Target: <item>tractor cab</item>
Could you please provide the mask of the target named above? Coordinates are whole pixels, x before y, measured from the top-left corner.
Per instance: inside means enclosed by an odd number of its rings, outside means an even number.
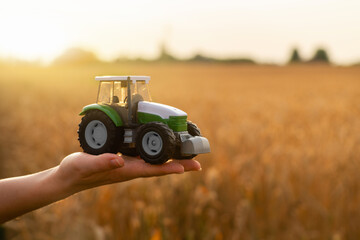
[[[145,101],[151,101],[151,99],[148,88],[148,84],[150,80],[150,76],[99,76],[94,79],[100,81],[97,100],[97,104],[118,104],[122,106],[130,105],[132,98],[136,97],[141,98]]]
[[[109,105],[117,111],[121,117],[126,122],[133,122],[134,119],[135,121],[137,108],[140,101],[151,101],[148,85],[150,80],[150,76],[99,76],[94,79],[99,80],[99,86],[97,100],[97,104],[104,105]]]

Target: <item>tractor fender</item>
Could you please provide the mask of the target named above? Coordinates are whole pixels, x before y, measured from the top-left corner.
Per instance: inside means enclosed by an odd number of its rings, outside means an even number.
[[[118,127],[123,125],[122,119],[116,111],[116,110],[111,107],[107,105],[94,104],[90,104],[90,105],[85,106],[82,110],[79,115],[85,115],[85,113],[91,110],[99,110],[103,112],[114,122],[115,126],[117,126]]]

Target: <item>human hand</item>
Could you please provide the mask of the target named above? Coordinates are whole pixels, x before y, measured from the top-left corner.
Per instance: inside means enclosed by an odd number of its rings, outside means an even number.
[[[58,166],[33,174],[0,180],[0,192],[7,193],[0,196],[0,224],[28,212],[65,198],[77,192],[102,185],[120,182],[142,177],[148,177],[159,176],[176,173],[178,174],[187,171],[198,171],[202,169],[198,161],[192,160],[173,160],[161,165],[151,165],[138,158],[117,155],[108,153],[96,156],[83,153],[74,153],[64,158]]]
[[[201,164],[195,160],[173,160],[161,165],[152,165],[138,158],[107,153],[99,155],[90,155],[86,153],[78,152],[67,156],[62,161],[57,169],[55,174],[60,182],[65,185],[64,188],[68,195],[87,189],[103,185],[131,180],[137,178],[159,176],[170,174],[180,174],[189,171],[201,171]]]

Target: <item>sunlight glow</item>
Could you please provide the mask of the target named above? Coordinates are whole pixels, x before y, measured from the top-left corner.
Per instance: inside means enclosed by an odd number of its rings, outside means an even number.
[[[31,24],[34,27],[28,28],[21,28],[22,23],[21,21],[14,23],[4,31],[8,33],[3,36],[1,42],[1,46],[7,48],[0,50],[5,52],[10,56],[14,56],[19,57],[23,59],[29,60],[40,59],[47,60],[52,58],[56,55],[60,54],[66,47],[66,40],[65,36],[60,33],[58,29],[54,28],[51,24],[47,24],[45,21],[40,22],[36,22],[32,20]],[[18,29],[22,29],[20,31]]]
[[[47,19],[40,15],[30,11],[2,12],[0,11],[0,25],[1,29],[0,48],[0,54],[1,56],[18,58],[26,60],[38,60],[47,62],[54,58],[54,56],[58,55],[69,46],[68,37],[59,24],[55,22],[50,18]]]
[[[25,59],[50,61],[67,48],[72,47],[81,47],[95,52],[103,60],[113,60],[120,56],[154,58],[159,54],[159,45],[164,42],[170,52],[181,58],[186,58],[198,53],[206,54],[213,57],[249,57],[262,61],[283,62],[287,60],[291,48],[297,46],[304,57],[309,58],[317,47],[325,47],[330,53],[332,60],[347,63],[360,60],[360,50],[357,46],[360,41],[360,33],[358,26],[360,19],[360,2],[356,0],[315,0],[311,1],[291,0],[259,0],[249,1],[239,0],[207,1],[203,0],[195,1],[185,0],[181,1],[149,0],[128,1],[108,0],[101,1],[65,0],[57,2],[42,0],[27,1],[23,0],[13,0],[0,3],[0,57],[7,56]]]

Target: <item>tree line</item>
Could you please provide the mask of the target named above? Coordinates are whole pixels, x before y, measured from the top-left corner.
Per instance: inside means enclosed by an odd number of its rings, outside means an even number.
[[[125,57],[120,57],[112,61],[116,63],[139,62],[158,62],[162,63],[171,62],[210,63],[226,63],[249,64],[260,64],[260,63],[250,58],[232,58],[222,59],[211,57],[201,54],[196,54],[192,57],[187,59],[180,59],[171,54],[164,46],[160,49],[160,53],[158,57],[154,59],[149,59],[139,58],[133,59]],[[78,64],[85,64],[100,63],[101,61],[95,53],[79,48],[71,48],[67,50],[53,61],[53,64],[57,65]],[[329,64],[330,62],[329,56],[326,50],[322,48],[317,49],[313,55],[310,59],[305,59],[301,57],[297,48],[293,48],[291,52],[287,64],[317,63]]]
[[[328,54],[326,50],[322,48],[317,49],[311,58],[307,60],[301,57],[297,48],[294,48],[291,53],[288,63],[290,64],[309,63],[326,63],[326,64],[330,63],[329,55]]]

